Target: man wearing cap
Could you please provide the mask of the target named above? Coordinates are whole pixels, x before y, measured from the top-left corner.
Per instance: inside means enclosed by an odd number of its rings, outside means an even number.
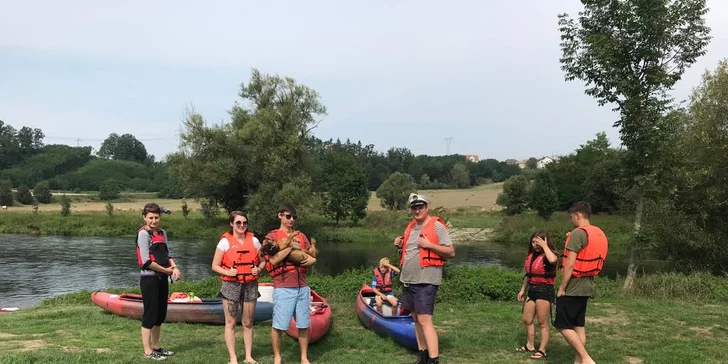
[[[401,256],[400,263],[401,269],[400,280],[404,285],[400,300],[403,309],[410,311],[415,321],[416,335],[419,351],[419,359],[413,364],[439,364],[439,358],[438,337],[432,321],[436,293],[442,281],[442,267],[446,260],[455,256],[455,251],[444,221],[439,217],[428,215],[430,199],[424,195],[412,193],[408,200],[413,219],[406,228],[404,235],[394,239],[394,245],[401,249]]]

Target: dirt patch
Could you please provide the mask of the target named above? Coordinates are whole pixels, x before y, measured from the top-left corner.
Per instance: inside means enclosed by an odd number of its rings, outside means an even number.
[[[712,336],[712,331],[713,327],[690,327],[689,330],[699,335],[704,336]]]
[[[23,346],[18,350],[25,352],[28,351],[33,351],[41,349],[44,349],[46,346],[46,342],[42,340],[27,340],[23,341],[19,341],[17,342]]]
[[[98,353],[104,353],[111,352],[111,349],[107,348],[97,348],[94,350]]]
[[[62,349],[64,352],[73,353],[78,353],[83,352],[83,348],[74,346],[68,346],[66,347],[62,347]]]
[[[502,209],[496,203],[497,196],[502,192],[503,183],[492,183],[494,184],[483,185],[468,189],[451,189],[429,190],[419,190],[418,192],[428,196],[431,200],[434,207],[441,206],[445,208],[472,207],[478,207],[489,211]],[[380,211],[384,209],[380,205],[380,200],[376,197],[376,193],[372,193],[367,208],[370,211]]]
[[[626,325],[630,323],[630,321],[624,313],[620,310],[616,308],[613,304],[607,303],[594,304],[595,307],[597,307],[608,314],[607,315],[601,316],[589,316],[587,315],[586,319],[587,323],[590,323],[602,325],[617,325],[621,326]]]
[[[626,359],[629,364],[641,364],[643,363],[643,359],[641,358],[628,356]]]
[[[465,244],[475,242],[479,242],[488,241],[492,237],[494,230],[490,228],[452,228],[449,232],[451,239],[459,244]]]
[[[0,339],[7,339],[11,338],[16,337],[16,335],[8,333],[0,332]]]

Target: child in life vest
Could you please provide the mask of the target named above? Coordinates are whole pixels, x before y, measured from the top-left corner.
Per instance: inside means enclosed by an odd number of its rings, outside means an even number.
[[[394,312],[399,302],[393,293],[392,283],[395,275],[399,274],[400,269],[390,264],[389,259],[385,257],[380,260],[378,267],[374,268],[371,286],[374,293],[376,294],[375,301],[378,311],[382,314],[382,305],[384,301],[388,302],[392,307]]]
[[[551,311],[551,306],[555,301],[554,285],[558,260],[554,246],[546,231],[537,231],[532,236],[529,242],[527,256],[524,263],[525,274],[522,286],[517,297],[518,301],[524,302],[522,320],[525,326],[527,334],[526,344],[516,350],[526,352],[535,352],[530,358],[535,359],[541,359],[546,357],[546,349],[550,336],[549,318]],[[541,342],[537,351],[535,347],[535,328],[533,322],[535,316],[538,317],[541,335]]]

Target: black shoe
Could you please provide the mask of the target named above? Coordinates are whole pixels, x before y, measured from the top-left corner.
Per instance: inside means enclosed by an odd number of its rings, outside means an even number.
[[[418,354],[418,358],[419,357],[417,361],[410,364],[427,364],[427,361],[429,357],[427,350],[419,350]]]
[[[428,356],[426,364],[439,364],[439,357],[433,358],[429,358],[429,356]]]

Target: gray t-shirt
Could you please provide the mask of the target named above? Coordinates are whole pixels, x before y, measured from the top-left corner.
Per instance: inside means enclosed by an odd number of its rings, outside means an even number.
[[[400,282],[407,284],[424,284],[441,285],[442,281],[442,267],[434,266],[420,267],[420,255],[417,240],[424,225],[415,224],[406,243],[406,249],[404,263],[401,269]],[[435,229],[440,245],[449,246],[454,245],[446,228],[440,221],[435,221]]]
[[[139,258],[142,264],[143,264],[150,260],[150,250],[152,242],[151,238],[149,234],[146,230],[142,230],[138,232],[137,239],[137,245],[139,248]],[[155,271],[150,269],[143,269],[139,272],[141,276],[153,276],[159,273]],[[166,231],[160,229],[164,237],[165,243],[168,242]],[[172,255],[170,251],[169,256],[171,259]],[[167,243],[167,246],[169,250],[169,244]]]

